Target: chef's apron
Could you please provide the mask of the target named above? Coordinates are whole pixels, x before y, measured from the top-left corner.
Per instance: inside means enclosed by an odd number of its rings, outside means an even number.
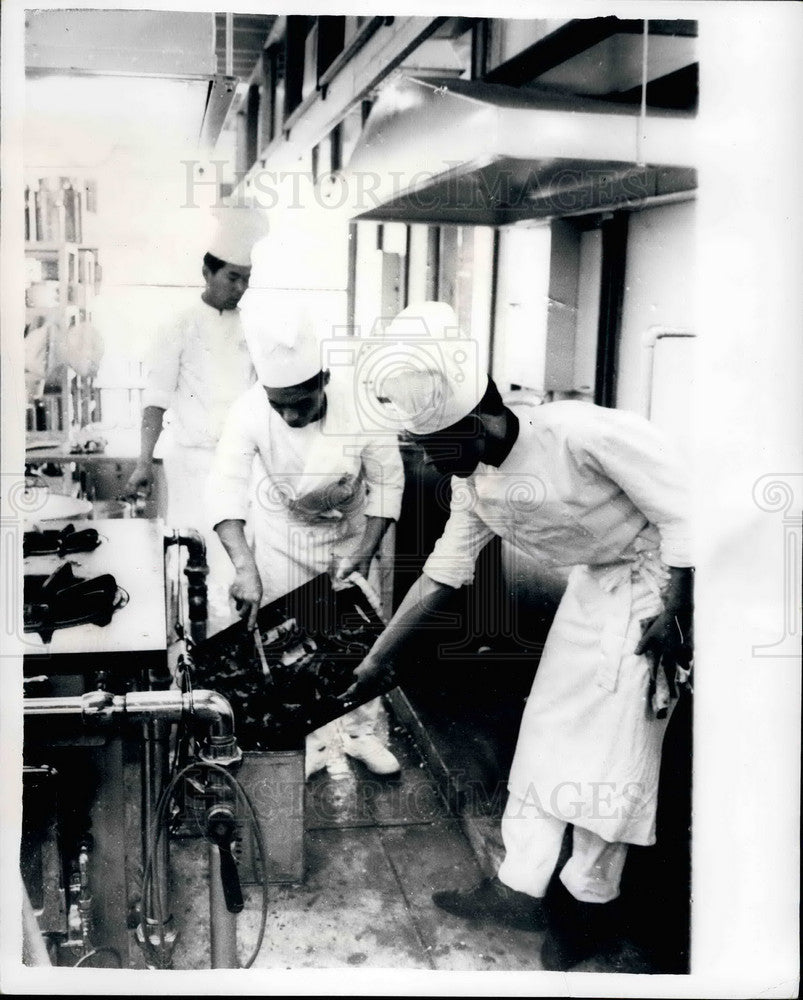
[[[263,587],[263,603],[267,604],[296,589],[322,573],[333,573],[341,558],[353,555],[362,538],[365,526],[365,485],[362,477],[344,473],[336,465],[329,474],[319,472],[323,465],[319,455],[310,458],[315,475],[308,471],[298,480],[292,490],[264,479],[255,490],[253,526],[255,559]],[[307,748],[336,747],[341,741],[341,731],[353,736],[373,733],[382,714],[380,699],[374,699],[308,735]]]
[[[633,652],[642,635],[642,621],[658,614],[662,607],[660,588],[668,573],[653,548],[638,553],[635,561],[593,567],[575,566],[552,624],[523,716],[508,783],[509,790],[526,803],[539,807],[544,813],[592,831],[607,841],[648,845],[655,842],[655,821],[661,746],[669,717],[656,718],[648,698],[650,667],[647,658]]]

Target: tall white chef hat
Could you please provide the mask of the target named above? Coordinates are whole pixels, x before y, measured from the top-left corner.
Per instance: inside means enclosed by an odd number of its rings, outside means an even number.
[[[256,365],[260,382],[268,388],[284,388],[298,385],[319,374],[322,369],[321,346],[311,327],[303,327],[293,341],[274,340],[266,341],[260,346]]]
[[[371,356],[373,394],[394,416],[401,427],[414,434],[431,434],[455,424],[475,408],[484,395],[488,382],[487,374],[480,368],[476,342],[461,333],[455,312],[448,304],[440,302],[424,302],[406,307],[391,323],[384,334],[383,343]]]
[[[208,252],[219,259],[236,266],[251,267],[251,256],[254,245],[268,234],[269,226],[267,216],[262,210],[249,207],[232,207],[226,206],[213,210],[215,221],[214,231],[207,248]]]

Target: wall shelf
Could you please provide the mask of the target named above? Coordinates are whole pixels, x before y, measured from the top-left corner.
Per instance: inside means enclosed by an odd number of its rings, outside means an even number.
[[[96,193],[94,180],[82,177],[32,172],[26,178],[25,201],[25,253],[27,272],[25,323],[25,362],[28,399],[26,431],[67,437],[73,429],[100,418],[100,400],[91,376],[77,374],[70,366],[70,331],[91,320],[92,304],[101,282],[97,246],[84,241],[86,215],[94,215]]]

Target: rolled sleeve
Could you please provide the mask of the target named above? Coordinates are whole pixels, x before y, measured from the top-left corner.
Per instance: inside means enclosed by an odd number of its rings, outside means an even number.
[[[682,568],[693,566],[690,491],[688,485],[688,474],[673,442],[657,427],[646,419],[625,411],[612,410],[599,436],[584,446],[600,468],[659,531],[661,558],[666,565]]]
[[[398,520],[400,514],[404,485],[404,469],[398,445],[385,439],[377,440],[373,439],[364,447],[362,454],[362,461],[367,489],[367,495],[364,511],[365,515]]]
[[[249,425],[251,421],[252,398],[250,392],[238,398],[229,413],[216,449],[215,456],[207,487],[207,508],[210,520],[210,527],[214,527],[225,520],[247,520],[249,511],[249,492],[253,459],[257,449],[256,441]]]
[[[157,339],[148,356],[146,385],[143,395],[143,407],[154,406],[165,410],[170,407],[178,385],[179,373],[183,341],[181,326],[169,324],[160,328]]]
[[[475,565],[479,553],[495,534],[477,515],[473,510],[464,506],[465,490],[461,490],[461,499],[458,506],[453,494],[450,515],[443,532],[423,567],[423,572],[432,580],[457,589],[473,582]],[[460,484],[465,487],[465,480]]]

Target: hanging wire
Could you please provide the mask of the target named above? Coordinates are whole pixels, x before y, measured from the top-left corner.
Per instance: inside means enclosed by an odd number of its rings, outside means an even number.
[[[108,946],[102,946],[94,948],[82,956],[73,964],[72,968],[80,968],[86,966],[89,961],[95,958],[99,955],[106,954],[111,955],[116,964],[111,967],[119,969],[123,968],[119,950]]]
[[[260,925],[256,943],[250,955],[241,968],[250,968],[260,951],[264,938],[267,921],[268,903],[267,876],[267,849],[261,827],[252,801],[241,784],[221,765],[205,761],[194,761],[177,772],[163,791],[158,804],[150,833],[147,856],[143,874],[142,897],[145,901],[151,891],[157,932],[157,945],[153,945],[150,939],[147,913],[142,908],[140,925],[143,947],[156,968],[167,968],[171,951],[166,942],[164,928],[164,910],[159,879],[154,877],[155,862],[160,840],[165,831],[165,822],[174,793],[180,782],[193,770],[204,771],[221,776],[235,795],[245,804],[249,821],[257,843],[262,874],[261,884],[262,894]]]
[[[647,104],[648,45],[649,31],[649,20],[645,19],[643,23],[642,44],[642,67],[641,90],[641,103],[637,131],[636,158],[638,165],[644,166],[643,147],[643,141],[646,130]]]
[[[170,777],[174,777],[178,770],[189,762],[192,737],[187,718],[193,715],[193,692],[191,672],[189,668],[189,661],[191,654],[192,643],[187,633],[184,611],[183,573],[178,531],[174,529],[175,545],[175,555],[177,617],[175,631],[184,648],[184,652],[178,655],[176,679],[181,691],[189,694],[188,713],[182,713],[177,726],[173,758],[170,770]],[[176,829],[180,821],[182,809],[177,806],[171,829]]]

